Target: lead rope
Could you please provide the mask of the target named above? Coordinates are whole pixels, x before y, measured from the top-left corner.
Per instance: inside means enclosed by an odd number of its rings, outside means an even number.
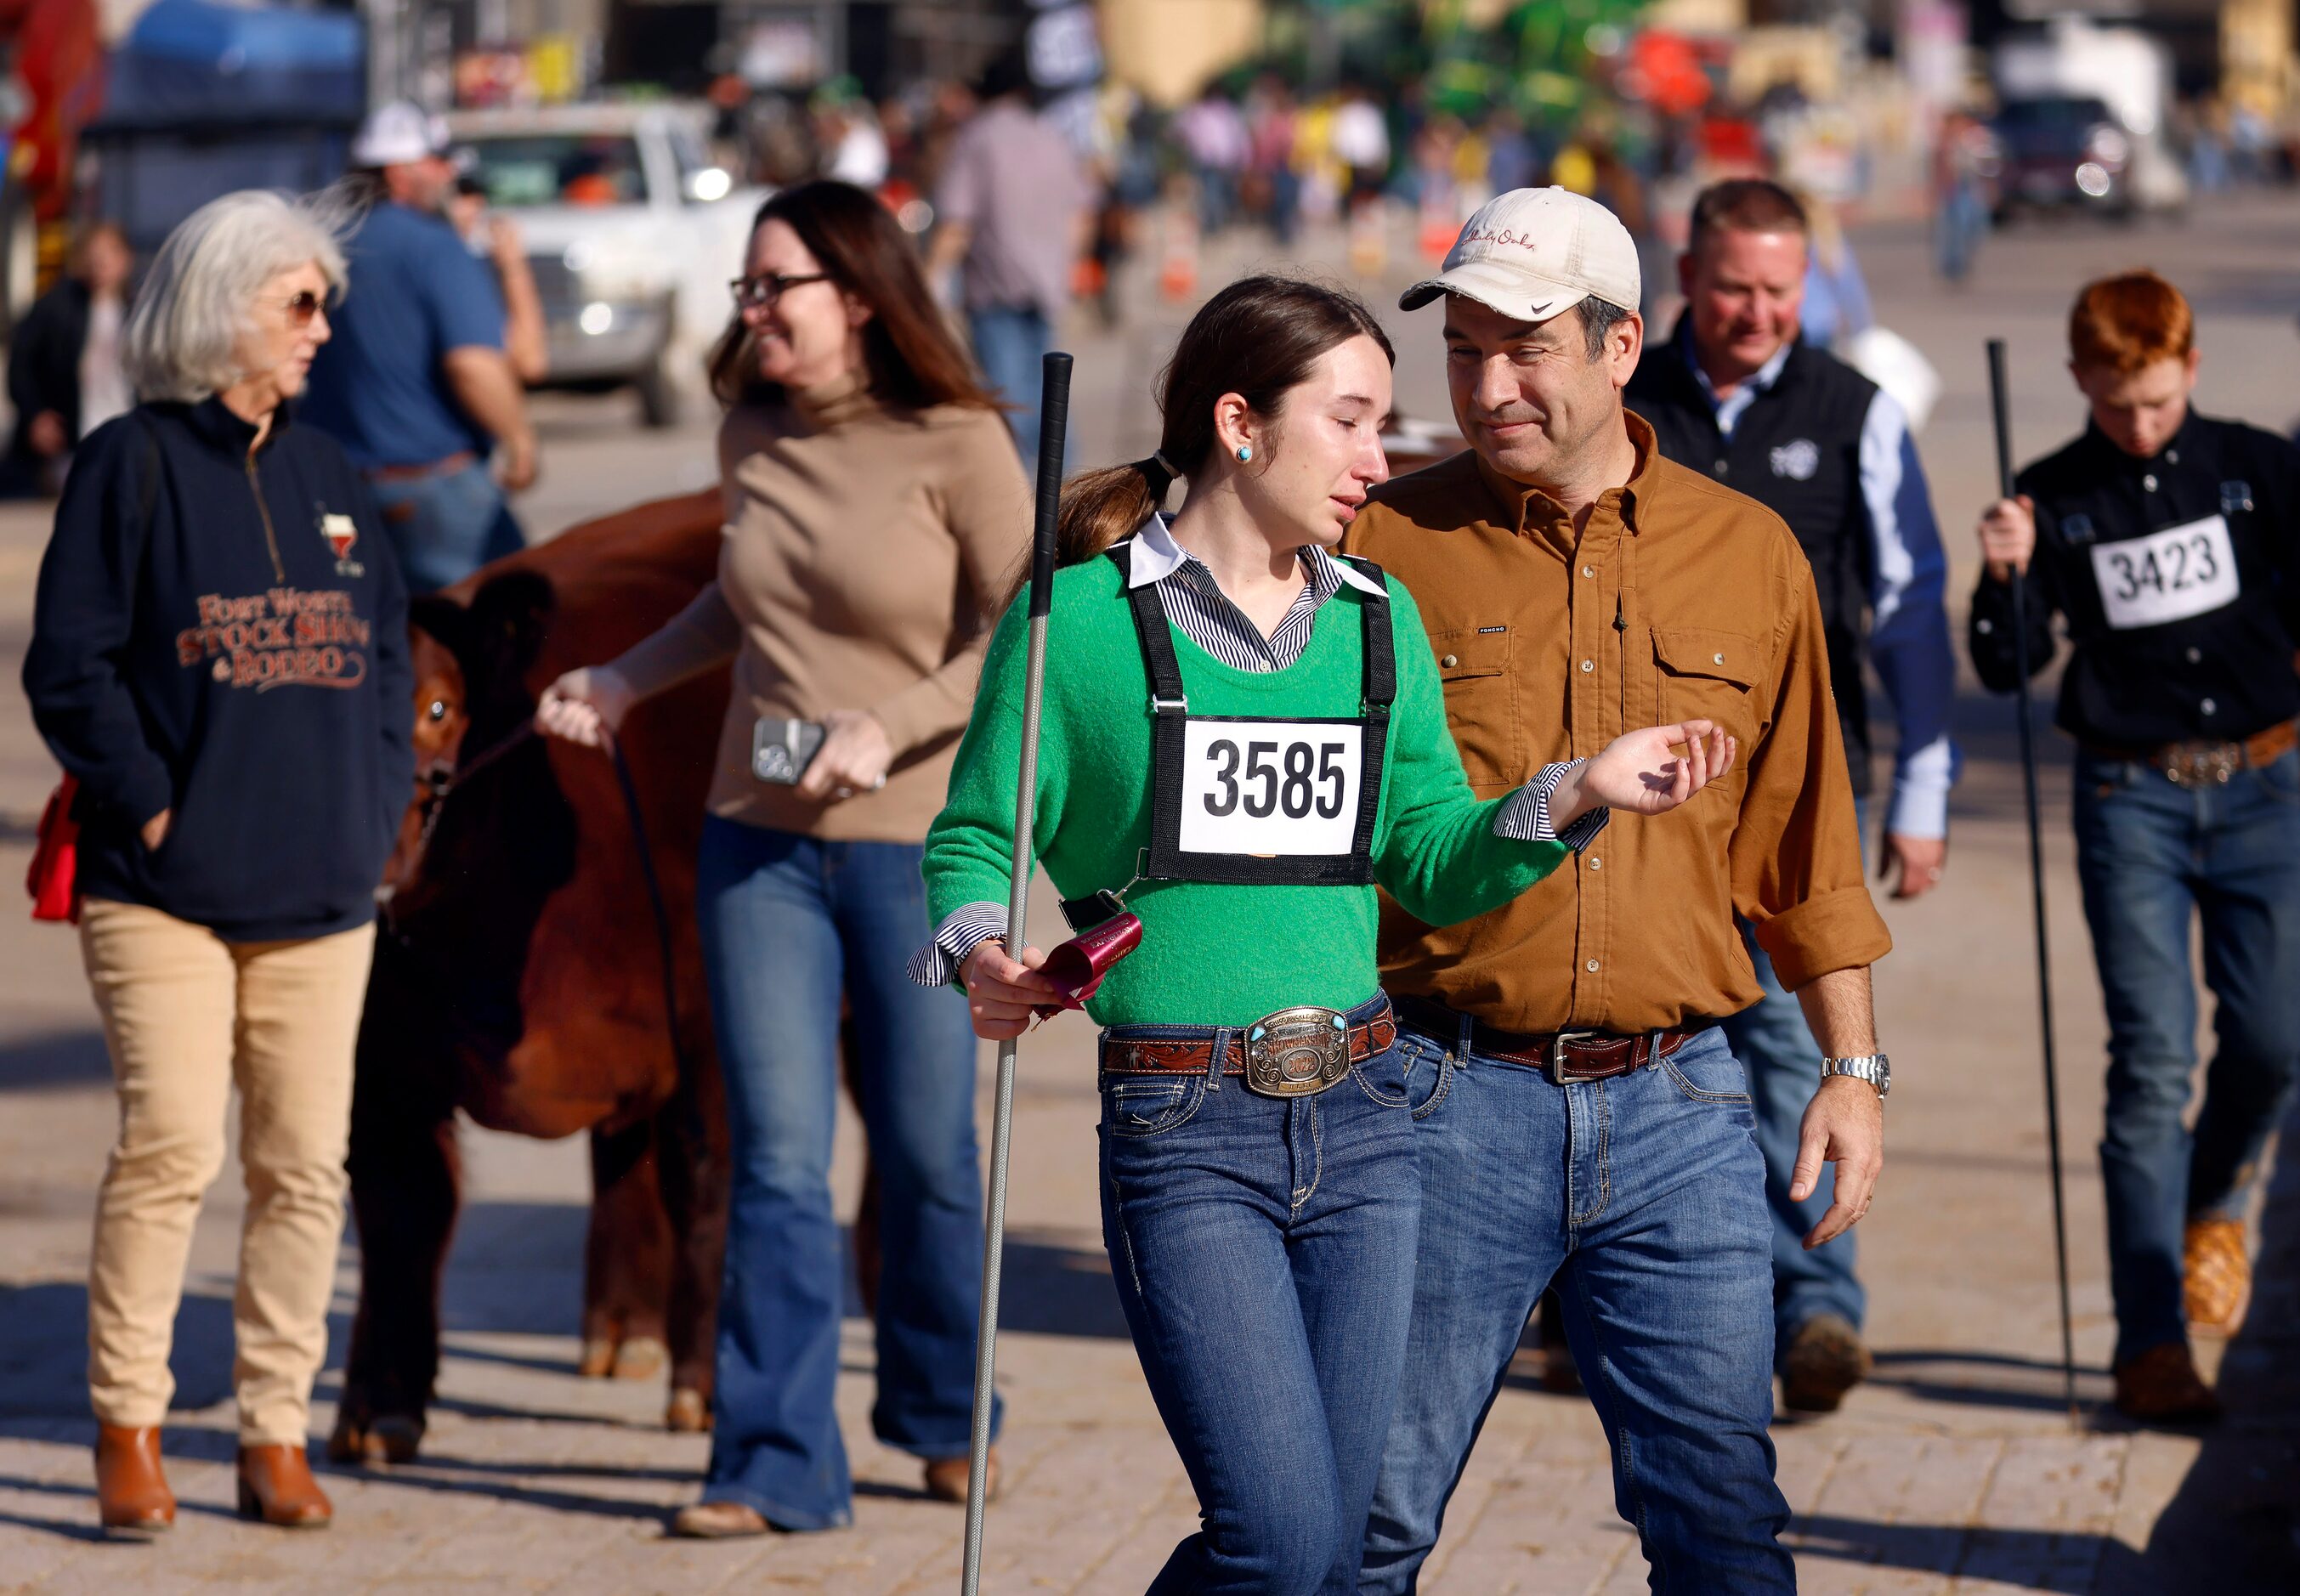
[[[668,1038],[679,1079],[688,1082],[688,1063],[679,1012],[673,934],[668,906],[654,861],[637,787],[620,740],[604,732],[624,804],[630,832],[654,920],[657,942]]]

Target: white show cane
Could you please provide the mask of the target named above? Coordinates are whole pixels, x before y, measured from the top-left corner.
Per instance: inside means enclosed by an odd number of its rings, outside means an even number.
[[[1044,356],[1034,536],[1029,597],[1026,680],[1007,926],[1010,943],[1019,958],[1034,859],[1033,833],[1043,681],[1072,356],[1057,351]],[[1017,1041],[1011,1037],[1000,1044],[985,1228],[985,1253],[978,1335],[962,1590],[963,1596],[975,1596],[979,1589],[992,1412]]]

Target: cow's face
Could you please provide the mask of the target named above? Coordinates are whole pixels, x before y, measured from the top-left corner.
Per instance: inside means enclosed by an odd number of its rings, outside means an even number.
[[[412,739],[415,764],[413,789],[403,817],[394,850],[385,867],[380,885],[387,899],[410,882],[420,861],[432,811],[452,777],[470,723],[465,678],[462,664],[449,646],[418,624],[411,626],[411,660],[415,677]]]

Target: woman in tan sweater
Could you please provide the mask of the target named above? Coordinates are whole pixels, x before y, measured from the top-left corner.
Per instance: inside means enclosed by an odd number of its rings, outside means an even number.
[[[975,1045],[963,998],[907,983],[904,960],[930,934],[921,884],[921,849],[972,702],[985,625],[1012,584],[1028,541],[1029,489],[1006,425],[938,319],[909,244],[885,209],[858,187],[823,180],[781,192],[757,212],[734,319],[712,357],[713,387],[729,408],[719,440],[728,520],[717,580],[664,628],[610,663],[569,673],[548,691],[538,716],[546,730],[596,744],[637,701],[732,658],[734,679],[698,860],[698,911],[735,1149],[728,1263],[719,1321],[713,1447],[702,1501],[679,1513],[677,1533],[710,1537],[839,1526],[851,1522],[850,1476],[833,1407],[845,1267],[829,1190],[841,989],[853,995],[854,1076],[882,1198],[883,1272],[878,1296],[878,1436],[923,1459],[931,1493],[964,1500],[982,1235],[973,1101]]]

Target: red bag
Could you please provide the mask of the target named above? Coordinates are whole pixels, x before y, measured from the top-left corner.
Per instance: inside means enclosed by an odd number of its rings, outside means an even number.
[[[28,873],[27,889],[33,900],[32,919],[36,921],[78,922],[80,904],[76,880],[78,826],[71,814],[79,789],[76,778],[66,774],[50,797],[44,810]]]

